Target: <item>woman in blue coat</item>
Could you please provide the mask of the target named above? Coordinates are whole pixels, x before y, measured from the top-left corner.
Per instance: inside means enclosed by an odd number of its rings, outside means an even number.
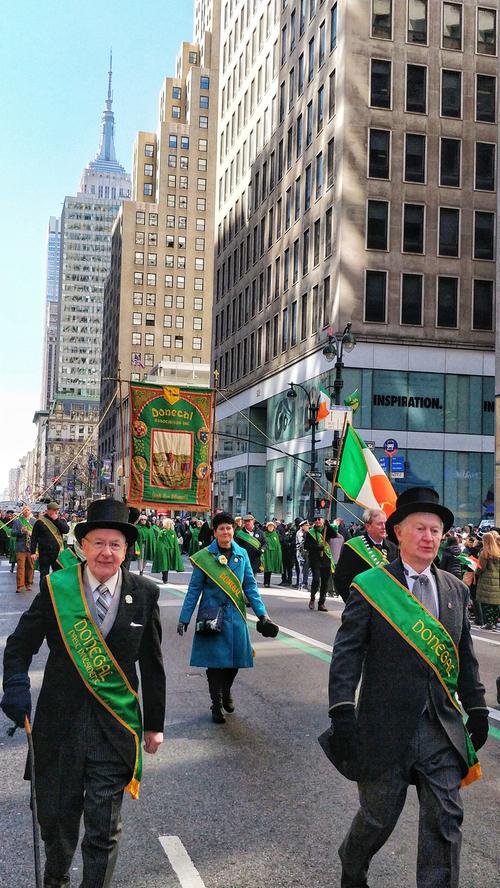
[[[228,513],[219,513],[213,518],[214,541],[203,551],[213,556],[213,562],[200,552],[193,556],[193,573],[180,615],[177,632],[181,635],[186,631],[198,601],[199,607],[196,623],[197,627],[204,618],[222,617],[220,631],[195,632],[193,641],[190,665],[207,668],[207,676],[212,704],[212,720],[220,725],[226,721],[221,708],[228,712],[234,712],[234,703],[231,696],[231,687],[239,668],[249,668],[253,666],[253,653],[247,623],[243,616],[245,604],[241,602],[241,593],[233,597],[227,594],[219,584],[195,563],[201,556],[214,576],[225,573],[231,588],[231,577],[236,577],[241,585],[243,594],[247,598],[259,620],[258,626],[260,630],[266,622],[271,625],[259,593],[247,552],[234,542],[234,520]],[[265,634],[277,634],[266,630]]]

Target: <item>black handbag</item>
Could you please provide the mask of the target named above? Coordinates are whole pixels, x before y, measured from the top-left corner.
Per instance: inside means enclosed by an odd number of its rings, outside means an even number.
[[[204,607],[199,610],[195,626],[195,634],[204,635],[210,636],[221,632],[227,605],[209,606]]]

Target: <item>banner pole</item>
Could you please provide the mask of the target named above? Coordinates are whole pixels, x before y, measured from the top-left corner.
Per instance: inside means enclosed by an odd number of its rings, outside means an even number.
[[[125,437],[124,432],[123,404],[122,397],[122,384],[120,363],[118,360],[117,367],[119,401],[120,425],[121,449],[121,478],[122,498],[126,495],[124,487],[125,473],[125,458],[124,441]]]
[[[211,455],[210,476],[211,481],[210,496],[210,511],[213,516],[214,508],[215,478],[214,477],[215,453],[215,425],[216,401],[218,388],[219,372],[216,368],[213,373],[214,379],[212,413],[212,427],[211,431],[212,443]]]

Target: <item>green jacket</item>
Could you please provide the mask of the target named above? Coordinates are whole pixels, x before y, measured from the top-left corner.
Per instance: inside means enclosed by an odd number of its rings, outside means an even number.
[[[179,545],[175,531],[173,530],[161,530],[157,537],[153,563],[151,572],[156,573],[173,570],[176,571],[184,571],[184,565],[181,555]]]
[[[281,574],[283,569],[282,549],[279,537],[276,531],[270,532],[264,530],[264,535],[267,545],[263,553],[263,559],[264,571]]]

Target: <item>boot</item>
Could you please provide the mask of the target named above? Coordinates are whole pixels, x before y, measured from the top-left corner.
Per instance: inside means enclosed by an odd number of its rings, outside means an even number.
[[[215,677],[207,671],[207,678],[209,686],[209,691],[212,703],[211,709],[212,713],[212,721],[217,724],[224,724],[226,720],[222,711],[222,692],[219,684],[215,681]]]
[[[311,597],[309,603],[309,608],[310,610],[314,610],[315,602],[315,598],[313,597]]]
[[[222,705],[225,711],[229,713],[234,712],[235,707],[233,699],[231,695],[231,691],[232,679],[226,679],[223,684],[222,689]]]
[[[43,888],[70,888],[70,880],[69,873],[60,878],[56,878],[48,875],[44,875]]]

